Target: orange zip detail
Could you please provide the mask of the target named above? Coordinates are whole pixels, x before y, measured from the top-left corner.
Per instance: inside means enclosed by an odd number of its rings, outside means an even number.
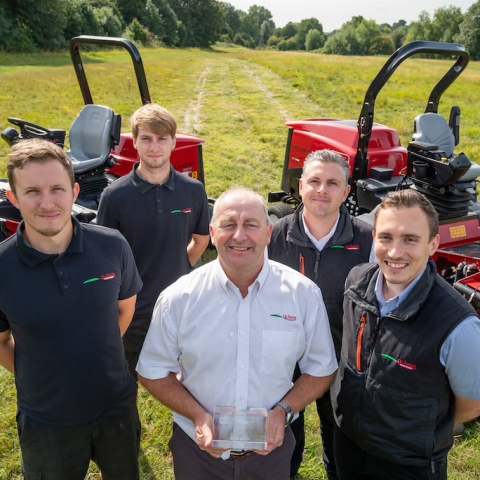
[[[304,257],[301,253],[299,256],[299,272],[304,275],[305,275],[305,268],[304,261]]]
[[[363,314],[360,319],[360,326],[357,338],[356,362],[357,371],[361,371],[361,356],[362,342],[364,327],[365,329],[366,318],[365,314]]]

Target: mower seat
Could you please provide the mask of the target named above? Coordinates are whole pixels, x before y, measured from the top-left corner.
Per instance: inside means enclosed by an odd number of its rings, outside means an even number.
[[[87,104],[82,109],[74,121],[69,131],[69,137],[70,149],[66,152],[72,161],[75,174],[80,173],[97,168],[103,165],[109,157],[114,143],[115,116],[113,110],[105,106],[93,104]]]
[[[453,156],[455,144],[455,137],[444,117],[435,113],[424,113],[416,117],[414,121],[414,132],[411,140],[431,144],[437,146],[438,150],[444,151],[447,159]]]
[[[445,153],[447,160],[450,160],[454,155],[455,137],[449,125],[443,116],[435,113],[424,113],[416,117],[414,121],[414,132],[412,140],[434,145],[441,151]],[[461,182],[469,182],[475,180],[480,174],[480,166],[473,162],[468,171],[457,181]]]

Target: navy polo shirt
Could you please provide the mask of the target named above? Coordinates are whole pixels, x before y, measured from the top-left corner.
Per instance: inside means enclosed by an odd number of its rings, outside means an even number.
[[[144,286],[137,298],[135,315],[127,334],[137,334],[144,337],[148,329],[154,306],[160,293],[181,276],[190,272],[192,268],[187,257],[187,247],[191,239],[192,234],[209,235],[209,221],[208,202],[203,184],[198,181],[176,171],[171,166],[171,173],[167,182],[160,185],[152,184],[144,180],[136,173],[137,163],[129,174],[113,182],[102,194],[97,219],[98,224],[118,229],[125,237],[132,248],[136,263]]]
[[[15,340],[15,378],[19,408],[23,413],[39,422],[60,426],[80,425],[89,421],[136,392],[136,383],[129,373],[125,358],[118,323],[118,300],[130,298],[140,290],[142,284],[137,271],[131,249],[123,237],[117,231],[93,225],[81,224],[74,218],[74,236],[65,253],[52,255],[42,253],[30,247],[19,232],[23,229],[23,221],[16,234],[0,244],[0,263],[4,272],[9,273],[0,277],[0,331],[11,330]]]

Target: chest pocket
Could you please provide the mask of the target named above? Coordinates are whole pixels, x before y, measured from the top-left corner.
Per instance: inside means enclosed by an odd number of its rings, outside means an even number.
[[[292,378],[293,370],[297,360],[296,353],[299,347],[298,332],[290,332],[266,330],[262,332],[261,359],[261,368],[262,374],[275,378],[283,378],[286,376],[290,379]]]

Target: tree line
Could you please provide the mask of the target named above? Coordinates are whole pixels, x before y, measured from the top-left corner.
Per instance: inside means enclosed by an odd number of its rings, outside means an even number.
[[[339,29],[328,33],[324,32],[320,19],[308,18],[298,22],[290,22],[283,27],[276,27],[271,12],[265,7],[252,5],[247,12],[237,9],[229,3],[215,0],[21,0],[0,0],[0,50],[8,52],[27,52],[64,50],[72,37],[82,34],[125,37],[145,46],[198,47],[209,47],[220,41],[241,45],[248,48],[267,48],[285,51],[298,50],[316,51],[327,54],[354,55],[389,55],[405,43],[415,40],[425,40],[462,43],[470,53],[473,59],[480,59],[480,0],[472,4],[464,14],[459,7],[450,6],[437,9],[431,17],[427,11],[420,12],[419,19],[408,24],[402,19],[392,25],[379,23],[355,15]]]

